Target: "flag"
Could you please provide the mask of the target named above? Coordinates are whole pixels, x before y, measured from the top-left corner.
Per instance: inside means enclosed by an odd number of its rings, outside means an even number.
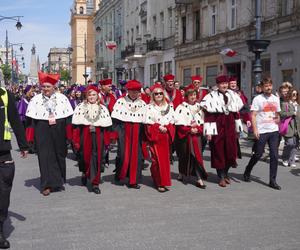
[[[111,50],[115,50],[117,47],[117,45],[115,41],[105,41],[106,48],[107,48]]]
[[[226,56],[231,57],[235,56],[237,53],[236,51],[229,48],[224,48],[226,49],[221,50],[219,53]]]

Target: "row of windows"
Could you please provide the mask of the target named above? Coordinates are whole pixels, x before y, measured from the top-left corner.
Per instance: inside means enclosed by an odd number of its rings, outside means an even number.
[[[163,63],[153,64],[152,64],[148,67],[150,67],[150,84],[152,84],[156,81],[162,81],[163,76],[167,74],[172,74],[172,61],[167,61]]]

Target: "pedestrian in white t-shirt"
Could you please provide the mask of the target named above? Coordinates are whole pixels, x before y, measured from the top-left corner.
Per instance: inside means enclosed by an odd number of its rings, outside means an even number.
[[[251,172],[254,166],[259,160],[263,154],[266,143],[268,143],[270,151],[270,178],[269,187],[279,190],[282,188],[276,182],[278,163],[278,146],[279,134],[278,129],[280,106],[280,101],[278,97],[272,94],[273,86],[271,78],[265,78],[261,84],[263,93],[259,95],[254,98],[252,104],[251,109],[253,132],[255,136],[256,140],[255,144],[254,153],[251,158],[245,170],[244,175],[244,179],[246,182],[250,182],[250,178]]]

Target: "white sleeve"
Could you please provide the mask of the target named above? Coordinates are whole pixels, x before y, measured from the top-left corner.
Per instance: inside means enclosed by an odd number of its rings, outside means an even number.
[[[256,98],[255,96],[252,102],[252,104],[250,110],[253,111],[259,111],[259,104],[258,97],[260,96],[256,96]]]
[[[275,98],[277,99],[277,112],[280,112],[281,110],[280,102],[280,98],[279,97]]]

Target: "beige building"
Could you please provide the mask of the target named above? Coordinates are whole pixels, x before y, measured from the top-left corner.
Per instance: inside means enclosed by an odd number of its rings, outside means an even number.
[[[71,36],[72,58],[72,82],[83,84],[90,80],[94,80],[95,64],[95,30],[93,25],[93,21],[94,15],[98,8],[100,0],[74,0],[73,6],[71,10],[71,18],[70,22],[71,30]]]
[[[204,84],[213,85],[216,74],[224,73],[230,75],[236,75],[241,89],[249,96],[253,93],[254,81],[254,77],[252,73],[252,67],[254,63],[254,57],[253,53],[249,52],[246,41],[255,38],[254,13],[255,13],[255,1],[227,0],[188,0],[178,0],[177,3],[190,3],[188,4],[177,4],[175,49],[176,73],[177,78],[185,84],[189,83],[191,74],[201,74],[204,78]],[[300,76],[300,56],[299,52],[300,36],[300,0],[296,0],[274,1],[266,0],[262,2],[262,30],[261,39],[266,39],[272,41],[266,52],[262,53],[262,61],[263,75],[272,77],[276,88],[284,81],[288,80],[293,83],[299,88]],[[224,48],[230,48],[237,51],[237,55],[233,57],[224,56],[219,53]]]
[[[48,62],[47,64],[49,68],[48,69],[49,72],[60,72],[62,69],[70,71],[71,65],[71,52],[67,49],[69,48],[50,48],[50,50],[48,54]]]

